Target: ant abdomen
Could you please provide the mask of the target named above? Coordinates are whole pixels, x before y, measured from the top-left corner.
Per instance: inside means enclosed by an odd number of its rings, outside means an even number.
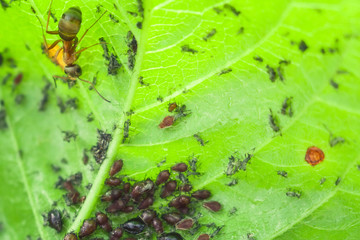
[[[74,65],[68,65],[64,67],[64,71],[69,77],[76,78],[80,77],[82,73],[82,71],[81,67],[77,64],[72,64]]]
[[[58,25],[59,31],[59,36],[65,41],[70,41],[74,39],[79,31],[81,26],[82,18],[82,13],[79,7],[71,7],[63,14],[61,19],[60,20]]]

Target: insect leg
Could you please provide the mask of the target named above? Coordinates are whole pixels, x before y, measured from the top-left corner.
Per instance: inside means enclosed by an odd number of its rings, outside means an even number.
[[[102,96],[95,87],[93,83],[87,80],[82,79],[78,78],[78,79],[91,85],[93,88],[98,94],[101,98],[107,102],[111,103],[111,102]]]
[[[90,29],[102,18],[107,11],[107,9],[92,25],[86,30],[80,39],[75,46],[77,46],[81,41]]]
[[[99,42],[101,43],[97,43],[92,45],[88,47],[83,48],[76,52],[75,54],[78,54],[94,46],[102,44],[108,44],[105,42]]]
[[[46,28],[46,33],[56,35],[58,34],[58,31],[49,31],[48,28],[50,17],[51,12],[51,8],[53,0],[51,0],[49,8],[47,21]]]
[[[50,50],[56,46],[61,40],[60,38],[59,40],[57,40],[49,47],[46,49]],[[62,49],[62,48],[61,47],[61,49]]]

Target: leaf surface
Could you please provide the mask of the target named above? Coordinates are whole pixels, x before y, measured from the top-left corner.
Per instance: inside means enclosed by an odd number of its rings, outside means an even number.
[[[4,62],[0,69],[1,82],[10,72],[11,76],[0,88],[1,110],[5,110],[7,127],[0,129],[0,183],[0,205],[1,239],[24,239],[28,236],[45,239],[62,239],[65,233],[79,230],[84,219],[94,216],[95,211],[105,209],[98,197],[108,189],[103,184],[115,159],[124,159],[123,174],[137,180],[156,177],[160,170],[167,169],[175,163],[198,159],[197,169],[202,175],[189,177],[195,189],[205,188],[212,192],[212,199],[220,202],[223,207],[219,213],[211,213],[199,206],[195,210],[202,213],[199,223],[224,226],[214,239],[302,239],[314,238],[356,239],[360,230],[359,218],[360,156],[358,148],[360,125],[360,6],[357,0],[241,1],[166,1],[144,1],[144,16],[143,20],[137,1],[104,1],[99,5],[98,1],[55,1],[51,7],[58,20],[65,10],[74,5],[81,6],[83,20],[80,35],[107,9],[106,15],[89,31],[79,47],[87,47],[104,38],[111,53],[117,56],[122,66],[116,75],[109,75],[103,49],[99,46],[84,51],[77,62],[83,69],[82,78],[92,81],[96,78],[96,87],[111,103],[106,103],[85,83],[79,81],[70,89],[58,80],[56,89],[52,84],[52,75],[63,75],[61,68],[53,64],[40,48],[42,41],[41,26],[31,9],[32,6],[45,27],[49,2],[32,0],[27,2],[15,1],[0,11],[0,49]],[[87,197],[83,205],[68,207],[64,201],[64,190],[54,188],[59,176],[65,177],[81,171],[83,179],[79,192]],[[100,165],[91,157],[88,165],[82,163],[84,150],[91,156],[89,149],[97,142],[97,129],[111,134],[112,138],[105,161]],[[168,113],[168,105],[171,101],[185,106],[191,114],[177,120],[173,126],[162,130],[158,126]],[[56,234],[54,229],[45,226],[42,215],[54,207],[63,210],[64,224],[61,234]],[[247,154],[253,155],[245,170],[230,176],[226,174],[231,156],[243,160]],[[325,160],[312,168],[304,159],[309,146],[316,146],[324,152]],[[138,42],[134,67],[129,60],[129,30]],[[62,114],[58,105],[59,98],[65,102],[75,97],[78,104],[77,109],[67,108]],[[45,111],[39,111],[39,104],[44,96],[43,90],[47,83],[51,83]],[[193,236],[183,232],[184,239],[194,239],[203,232],[213,233],[214,229],[204,226]],[[282,105],[286,99],[291,99],[291,113],[282,114]],[[123,223],[130,216],[121,215],[112,217],[114,224]],[[22,82],[14,88],[12,79],[20,73],[24,74]],[[64,141],[65,131],[75,132],[77,138]],[[124,139],[124,124],[130,119],[129,137]],[[346,140],[331,147],[330,141],[337,136]],[[50,17],[49,29],[55,30],[58,24]],[[14,100],[20,93],[26,97],[20,104]],[[56,40],[58,36],[46,35],[49,43]],[[193,135],[202,137],[204,147]],[[301,192],[300,198],[290,196],[295,192]],[[287,177],[279,175],[277,171],[286,171]],[[276,125],[271,126],[271,115]],[[238,183],[228,187],[229,182]],[[91,190],[85,187],[92,183]],[[88,121],[89,114],[94,120]],[[11,67],[12,59],[16,66]],[[154,205],[158,208],[163,202]]]

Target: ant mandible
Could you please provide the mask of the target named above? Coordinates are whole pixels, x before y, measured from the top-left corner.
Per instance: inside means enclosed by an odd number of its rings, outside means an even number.
[[[46,27],[46,33],[54,35],[59,35],[61,39],[56,40],[49,48],[48,46],[44,32],[43,26],[38,16],[36,15],[41,25],[42,31],[45,47],[45,51],[49,56],[49,51],[57,46],[60,41],[63,41],[63,46],[58,49],[53,57],[55,61],[62,50],[63,52],[64,71],[67,77],[53,76],[54,80],[58,78],[75,81],[78,79],[91,85],[92,87],[104,101],[110,102],[99,93],[92,82],[80,78],[82,71],[81,67],[77,64],[74,64],[79,57],[80,53],[92,47],[100,44],[104,44],[103,42],[94,44],[88,47],[80,49],[79,51],[76,51],[76,48],[90,29],[94,26],[107,11],[106,11],[87,29],[79,40],[76,36],[80,29],[82,20],[82,13],[79,7],[70,7],[62,16],[59,22],[58,27],[58,31],[49,31],[48,28],[50,17],[51,12],[51,8],[53,0],[51,0],[48,15]]]

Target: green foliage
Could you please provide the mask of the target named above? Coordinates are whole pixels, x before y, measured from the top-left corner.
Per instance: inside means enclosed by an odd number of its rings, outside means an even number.
[[[114,160],[124,159],[123,173],[137,180],[156,176],[160,170],[167,169],[175,163],[197,157],[200,175],[190,178],[195,189],[208,188],[213,194],[212,199],[221,202],[223,209],[215,214],[199,208],[203,215],[199,222],[206,224],[213,223],[224,227],[214,239],[314,239],[358,239],[359,232],[360,200],[360,153],[357,144],[360,140],[360,5],[358,0],[300,0],[218,1],[214,0],[184,1],[144,0],[144,20],[139,12],[138,1],[103,1],[97,13],[98,1],[54,1],[52,9],[58,20],[67,8],[78,4],[83,13],[82,34],[105,10],[109,11],[89,32],[81,43],[82,48],[98,42],[102,36],[107,43],[110,52],[117,56],[122,65],[117,75],[108,75],[108,61],[103,58],[103,48],[97,46],[83,52],[77,62],[83,69],[83,78],[92,81],[96,77],[96,87],[111,103],[105,102],[85,83],[79,81],[70,89],[59,80],[56,89],[52,83],[52,75],[63,75],[61,68],[53,64],[41,49],[42,38],[40,25],[31,6],[45,26],[49,4],[46,0],[13,1],[0,10],[0,51],[4,61],[0,69],[0,81],[10,73],[7,83],[0,82],[0,99],[4,102],[0,110],[0,206],[1,240],[25,239],[27,235],[44,239],[62,239],[66,232],[79,229],[84,219],[94,216],[95,209],[103,209],[98,198],[106,190],[103,183]],[[88,195],[85,204],[75,207],[67,207],[62,196],[65,192],[54,187],[59,176],[66,177],[77,172],[83,173],[80,195]],[[105,160],[100,167],[91,156],[88,166],[82,163],[84,149],[88,150],[97,142],[97,128],[113,135]],[[57,208],[68,212],[61,235],[43,224],[42,214],[53,208],[54,200]],[[173,126],[162,130],[158,126],[165,116],[174,114],[168,112],[168,103],[175,102],[186,105],[189,115],[176,120]],[[318,146],[325,154],[325,161],[313,167],[304,161],[306,151],[309,146]],[[138,42],[135,66],[131,65],[130,37],[129,30]],[[64,102],[77,97],[77,108],[67,107],[62,114],[58,105],[59,98]],[[44,111],[38,111],[47,83],[51,83],[48,91],[49,99]],[[184,233],[185,239],[192,239],[209,230],[204,226],[194,237]],[[75,132],[76,137],[67,142],[63,131]],[[14,87],[13,80],[18,73],[23,74],[22,82]],[[124,125],[130,119],[129,138],[124,138]],[[242,164],[247,154],[253,155],[245,170]],[[49,30],[55,30],[58,26],[51,17]],[[113,220],[119,224],[128,217],[121,215]],[[47,35],[48,43],[57,40],[57,36]],[[287,177],[278,175],[277,171],[286,171]],[[203,147],[194,134],[204,139]],[[86,187],[89,183],[94,184],[90,191]],[[90,113],[95,121],[87,121]],[[161,168],[156,165],[166,159]],[[60,167],[59,172],[54,172],[54,167]],[[231,156],[233,165],[228,166]],[[228,187],[229,182],[238,183]],[[340,176],[341,182],[334,185]],[[19,101],[21,93],[25,99]],[[142,21],[142,29],[137,28]]]

